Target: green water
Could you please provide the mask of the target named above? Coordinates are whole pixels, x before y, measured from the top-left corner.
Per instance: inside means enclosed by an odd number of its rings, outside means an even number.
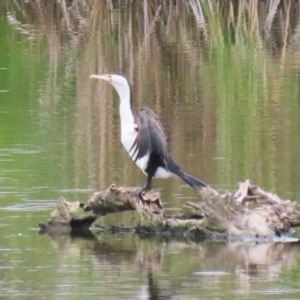
[[[213,3],[202,1],[175,1],[171,2],[143,1],[132,4],[128,1],[0,1],[0,291],[3,298],[48,299],[160,299],[164,296],[175,299],[298,299],[300,294],[299,275],[299,248],[297,244],[224,244],[172,242],[158,239],[144,240],[134,235],[101,235],[97,237],[47,236],[38,234],[38,223],[46,221],[60,195],[71,201],[88,199],[94,191],[104,189],[111,184],[138,186],[145,182],[145,177],[128,158],[119,140],[118,98],[112,87],[89,79],[90,74],[120,71],[127,75],[133,85],[135,107],[150,106],[158,115],[167,133],[171,155],[185,171],[198,177],[219,190],[235,189],[238,181],[247,179],[283,197],[300,201],[300,148],[299,47],[297,37],[299,10],[298,4],[271,6],[276,1],[259,1],[256,6],[230,1],[227,7],[221,0]],[[197,201],[197,193],[179,179],[154,180],[154,187],[161,189],[165,208],[177,209],[187,200]],[[131,213],[103,217],[103,224],[137,224],[138,217]]]

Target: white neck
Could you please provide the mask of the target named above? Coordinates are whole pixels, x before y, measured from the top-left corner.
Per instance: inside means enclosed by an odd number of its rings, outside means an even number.
[[[120,98],[120,105],[119,109],[121,121],[121,130],[127,128],[128,125],[132,125],[134,122],[134,117],[131,109],[130,96],[130,88],[128,84],[124,85],[116,85],[118,84],[114,85],[114,86],[118,93]]]

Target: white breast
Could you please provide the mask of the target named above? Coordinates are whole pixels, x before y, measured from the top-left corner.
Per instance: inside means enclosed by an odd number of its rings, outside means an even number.
[[[135,160],[137,153],[133,156],[133,154],[135,151],[135,149],[131,149],[134,142],[137,136],[137,132],[135,129],[135,124],[131,124],[122,129],[121,136],[121,140],[124,147],[132,159]],[[149,158],[149,154],[141,158],[136,161],[137,166],[145,173],[145,171],[144,171],[147,167],[148,160]]]
[[[132,156],[134,152],[134,149],[131,149],[132,146],[137,136],[137,131],[135,130],[135,126],[133,123],[125,128],[122,128],[121,136],[121,140],[124,147],[130,156],[134,161],[136,156]],[[143,173],[147,175],[145,171],[147,167],[149,159],[149,153],[143,157],[139,159],[137,159],[136,164],[143,172]],[[154,177],[159,178],[168,178],[174,176],[174,174],[170,172],[169,172],[163,168],[159,167],[156,172]]]
[[[121,127],[121,139],[122,143],[125,148],[127,152],[129,152],[137,136],[137,132],[134,128],[135,125],[133,124],[129,124],[131,125],[127,125],[124,129],[124,127]]]

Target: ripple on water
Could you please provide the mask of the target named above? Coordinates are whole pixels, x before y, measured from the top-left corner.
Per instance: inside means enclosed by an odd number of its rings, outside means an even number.
[[[69,188],[71,189],[66,188],[64,189],[56,189],[57,192],[68,193],[88,193],[95,192],[95,190],[90,188],[73,188],[75,189]]]
[[[193,273],[194,275],[201,276],[217,276],[230,275],[230,273],[225,271],[197,271]]]
[[[1,148],[0,151],[0,155],[3,156],[7,156],[11,154],[36,154],[41,152],[41,150],[39,149],[28,149],[21,147],[19,148]]]
[[[12,211],[10,212],[17,211],[27,212],[34,211],[43,211],[47,210],[52,209],[56,206],[56,201],[50,200],[32,200],[28,201],[24,202],[26,203],[11,205],[12,206],[0,207],[0,211]]]

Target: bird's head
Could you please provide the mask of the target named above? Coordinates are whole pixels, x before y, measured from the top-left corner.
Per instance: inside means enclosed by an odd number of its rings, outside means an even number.
[[[129,86],[128,80],[122,75],[113,73],[108,73],[110,74],[101,75],[97,75],[95,74],[90,76],[90,78],[101,79],[106,81],[114,86],[117,90],[123,87]]]
[[[120,74],[112,73],[108,73],[110,74],[100,75],[91,75],[90,78],[101,79],[108,82],[109,83],[114,86],[114,87],[118,93],[121,101],[127,101],[131,104],[132,93],[131,92],[131,86],[125,76],[124,76]]]

